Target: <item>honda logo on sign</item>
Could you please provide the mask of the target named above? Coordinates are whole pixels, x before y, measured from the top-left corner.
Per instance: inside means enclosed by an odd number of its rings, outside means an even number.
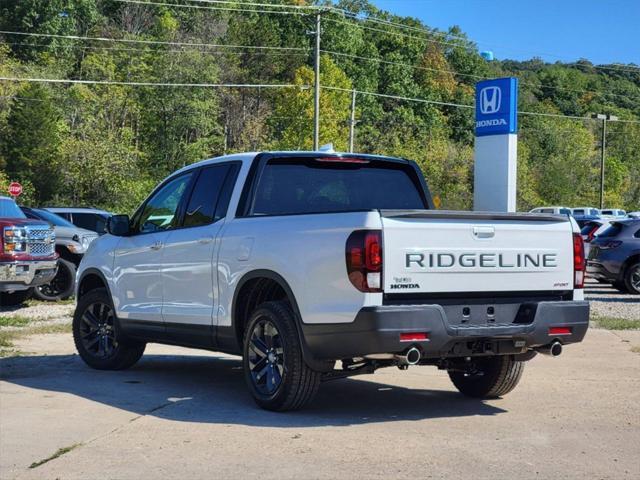
[[[480,110],[482,114],[494,114],[500,110],[501,102],[501,89],[496,86],[490,86],[482,89],[480,93]]]
[[[477,136],[508,134],[517,132],[517,78],[499,78],[481,81],[476,84],[475,105],[475,132]]]

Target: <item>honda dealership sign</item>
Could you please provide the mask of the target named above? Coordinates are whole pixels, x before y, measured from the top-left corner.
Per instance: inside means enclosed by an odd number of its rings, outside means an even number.
[[[474,211],[516,211],[517,148],[517,91],[518,83],[516,78],[499,78],[476,83],[476,104],[474,162]]]
[[[517,78],[501,78],[479,82],[476,86],[476,136],[480,136],[515,133],[517,132]]]

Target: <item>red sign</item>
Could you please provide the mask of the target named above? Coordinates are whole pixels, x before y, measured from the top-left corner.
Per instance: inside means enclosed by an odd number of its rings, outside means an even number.
[[[22,193],[23,189],[21,184],[17,182],[11,182],[11,183],[8,190],[9,194],[15,197],[19,196]]]

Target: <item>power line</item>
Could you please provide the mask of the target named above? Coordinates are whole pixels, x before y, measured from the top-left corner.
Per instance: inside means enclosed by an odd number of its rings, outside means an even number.
[[[119,81],[95,80],[69,79],[31,78],[7,77],[0,77],[0,81],[26,82],[37,83],[77,84],[111,85],[126,86],[161,87],[186,87],[209,88],[296,88],[305,89],[310,87],[304,85],[286,84],[244,84],[222,83],[180,83],[158,82],[141,82]]]
[[[161,2],[154,2],[146,0],[113,0],[120,3],[127,3],[160,6],[165,6],[181,8],[185,8],[205,10],[218,11],[242,12],[251,13],[269,13],[287,15],[305,15],[303,12],[296,11],[263,10],[240,8],[220,7],[185,4],[181,4]],[[269,6],[273,7],[274,5]]]
[[[136,82],[93,80],[59,79],[35,78],[0,77],[0,81],[69,84],[85,84],[154,87],[178,87],[211,88],[297,88],[303,90],[311,89],[310,85],[282,84],[243,84],[221,83],[181,83],[159,82]],[[470,109],[475,109],[474,105],[438,101],[419,98],[356,90],[357,94],[429,104]],[[594,118],[569,115],[524,111],[519,111],[518,114],[526,115],[596,121]],[[329,86],[321,86],[322,89],[352,93],[354,89]],[[640,120],[616,120],[617,122],[632,123],[640,123]]]
[[[66,39],[83,41],[87,40],[94,41],[107,42],[128,43],[153,45],[176,46],[202,47],[209,48],[226,48],[247,49],[270,50],[306,51],[310,51],[310,48],[298,47],[263,46],[245,45],[211,44],[207,43],[182,42],[150,40],[115,38],[78,36],[74,35],[45,34],[43,33],[6,31],[0,30],[0,34],[11,35]]]
[[[370,95],[371,96],[409,101],[412,101],[420,103],[431,104],[445,106],[450,106],[464,108],[476,108],[472,105],[460,104],[448,102],[444,102],[403,96],[386,94],[349,89],[339,87],[324,86],[320,87],[323,89],[346,92],[350,93],[354,91],[358,94]]]
[[[190,50],[178,49],[154,50],[146,50],[142,48],[108,47],[89,45],[65,45],[60,48],[68,48],[89,50],[112,51],[138,52],[143,54],[148,53],[173,53],[180,54],[189,53]],[[198,52],[208,55],[266,55],[307,56],[309,53],[298,52],[263,50],[255,52],[238,52],[214,51]],[[26,47],[43,48],[50,47],[50,44],[34,44],[19,42],[10,42],[0,41],[0,44],[26,46]]]
[[[439,69],[404,63],[384,60],[372,57],[367,57],[351,54],[326,50],[321,51],[328,54],[345,57],[353,59],[392,65],[400,66],[417,70],[421,70],[445,73],[460,76],[468,77],[483,80],[493,78],[491,77],[463,73],[452,70]],[[603,94],[626,98],[626,95],[609,92],[600,92],[567,88],[568,87],[550,86],[522,81],[519,83],[537,88],[570,91],[578,93],[592,93],[598,95],[605,95]]]
[[[192,8],[210,10],[217,10],[262,13],[305,15],[302,10],[320,10],[337,12],[356,20],[356,24],[326,17],[330,21],[355,26],[376,32],[402,36],[420,41],[464,48],[470,51],[477,52],[474,47],[462,45],[458,43],[448,42],[425,38],[398,32],[392,32],[358,24],[357,21],[369,21],[379,24],[407,29],[430,35],[445,35],[451,38],[471,42],[467,37],[455,36],[442,32],[432,32],[424,27],[415,27],[370,16],[361,16],[345,10],[329,6],[303,6],[259,3],[255,2],[234,2],[226,0],[188,0],[190,1],[211,4],[246,5],[248,6],[289,9],[289,11],[275,10],[261,10],[241,8],[219,7],[170,3],[135,0],[114,0],[121,3],[130,3],[169,6],[181,8]],[[631,72],[640,72],[640,66],[616,64],[611,66],[599,65],[592,65],[591,68]],[[558,55],[545,53],[544,56],[549,56],[560,59],[565,58]],[[567,65],[581,65],[577,62],[567,63]],[[538,55],[536,52],[528,51],[527,53]],[[485,42],[480,43],[487,45],[492,45]]]

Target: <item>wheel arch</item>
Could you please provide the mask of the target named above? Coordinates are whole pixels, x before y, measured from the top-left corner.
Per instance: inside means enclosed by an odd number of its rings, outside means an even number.
[[[232,326],[238,345],[242,351],[244,328],[254,308],[261,302],[275,300],[286,300],[290,305],[294,314],[296,331],[301,345],[304,360],[311,368],[321,371],[326,371],[333,368],[333,363],[316,360],[309,350],[304,337],[301,324],[302,319],[298,304],[294,294],[288,283],[281,275],[274,271],[265,269],[258,269],[246,273],[240,280],[233,294],[231,318]]]
[[[110,298],[113,298],[106,278],[102,272],[95,268],[88,268],[82,272],[82,275],[77,279],[76,298],[79,300],[81,296],[86,294],[90,291],[99,288],[105,288],[107,291]]]

